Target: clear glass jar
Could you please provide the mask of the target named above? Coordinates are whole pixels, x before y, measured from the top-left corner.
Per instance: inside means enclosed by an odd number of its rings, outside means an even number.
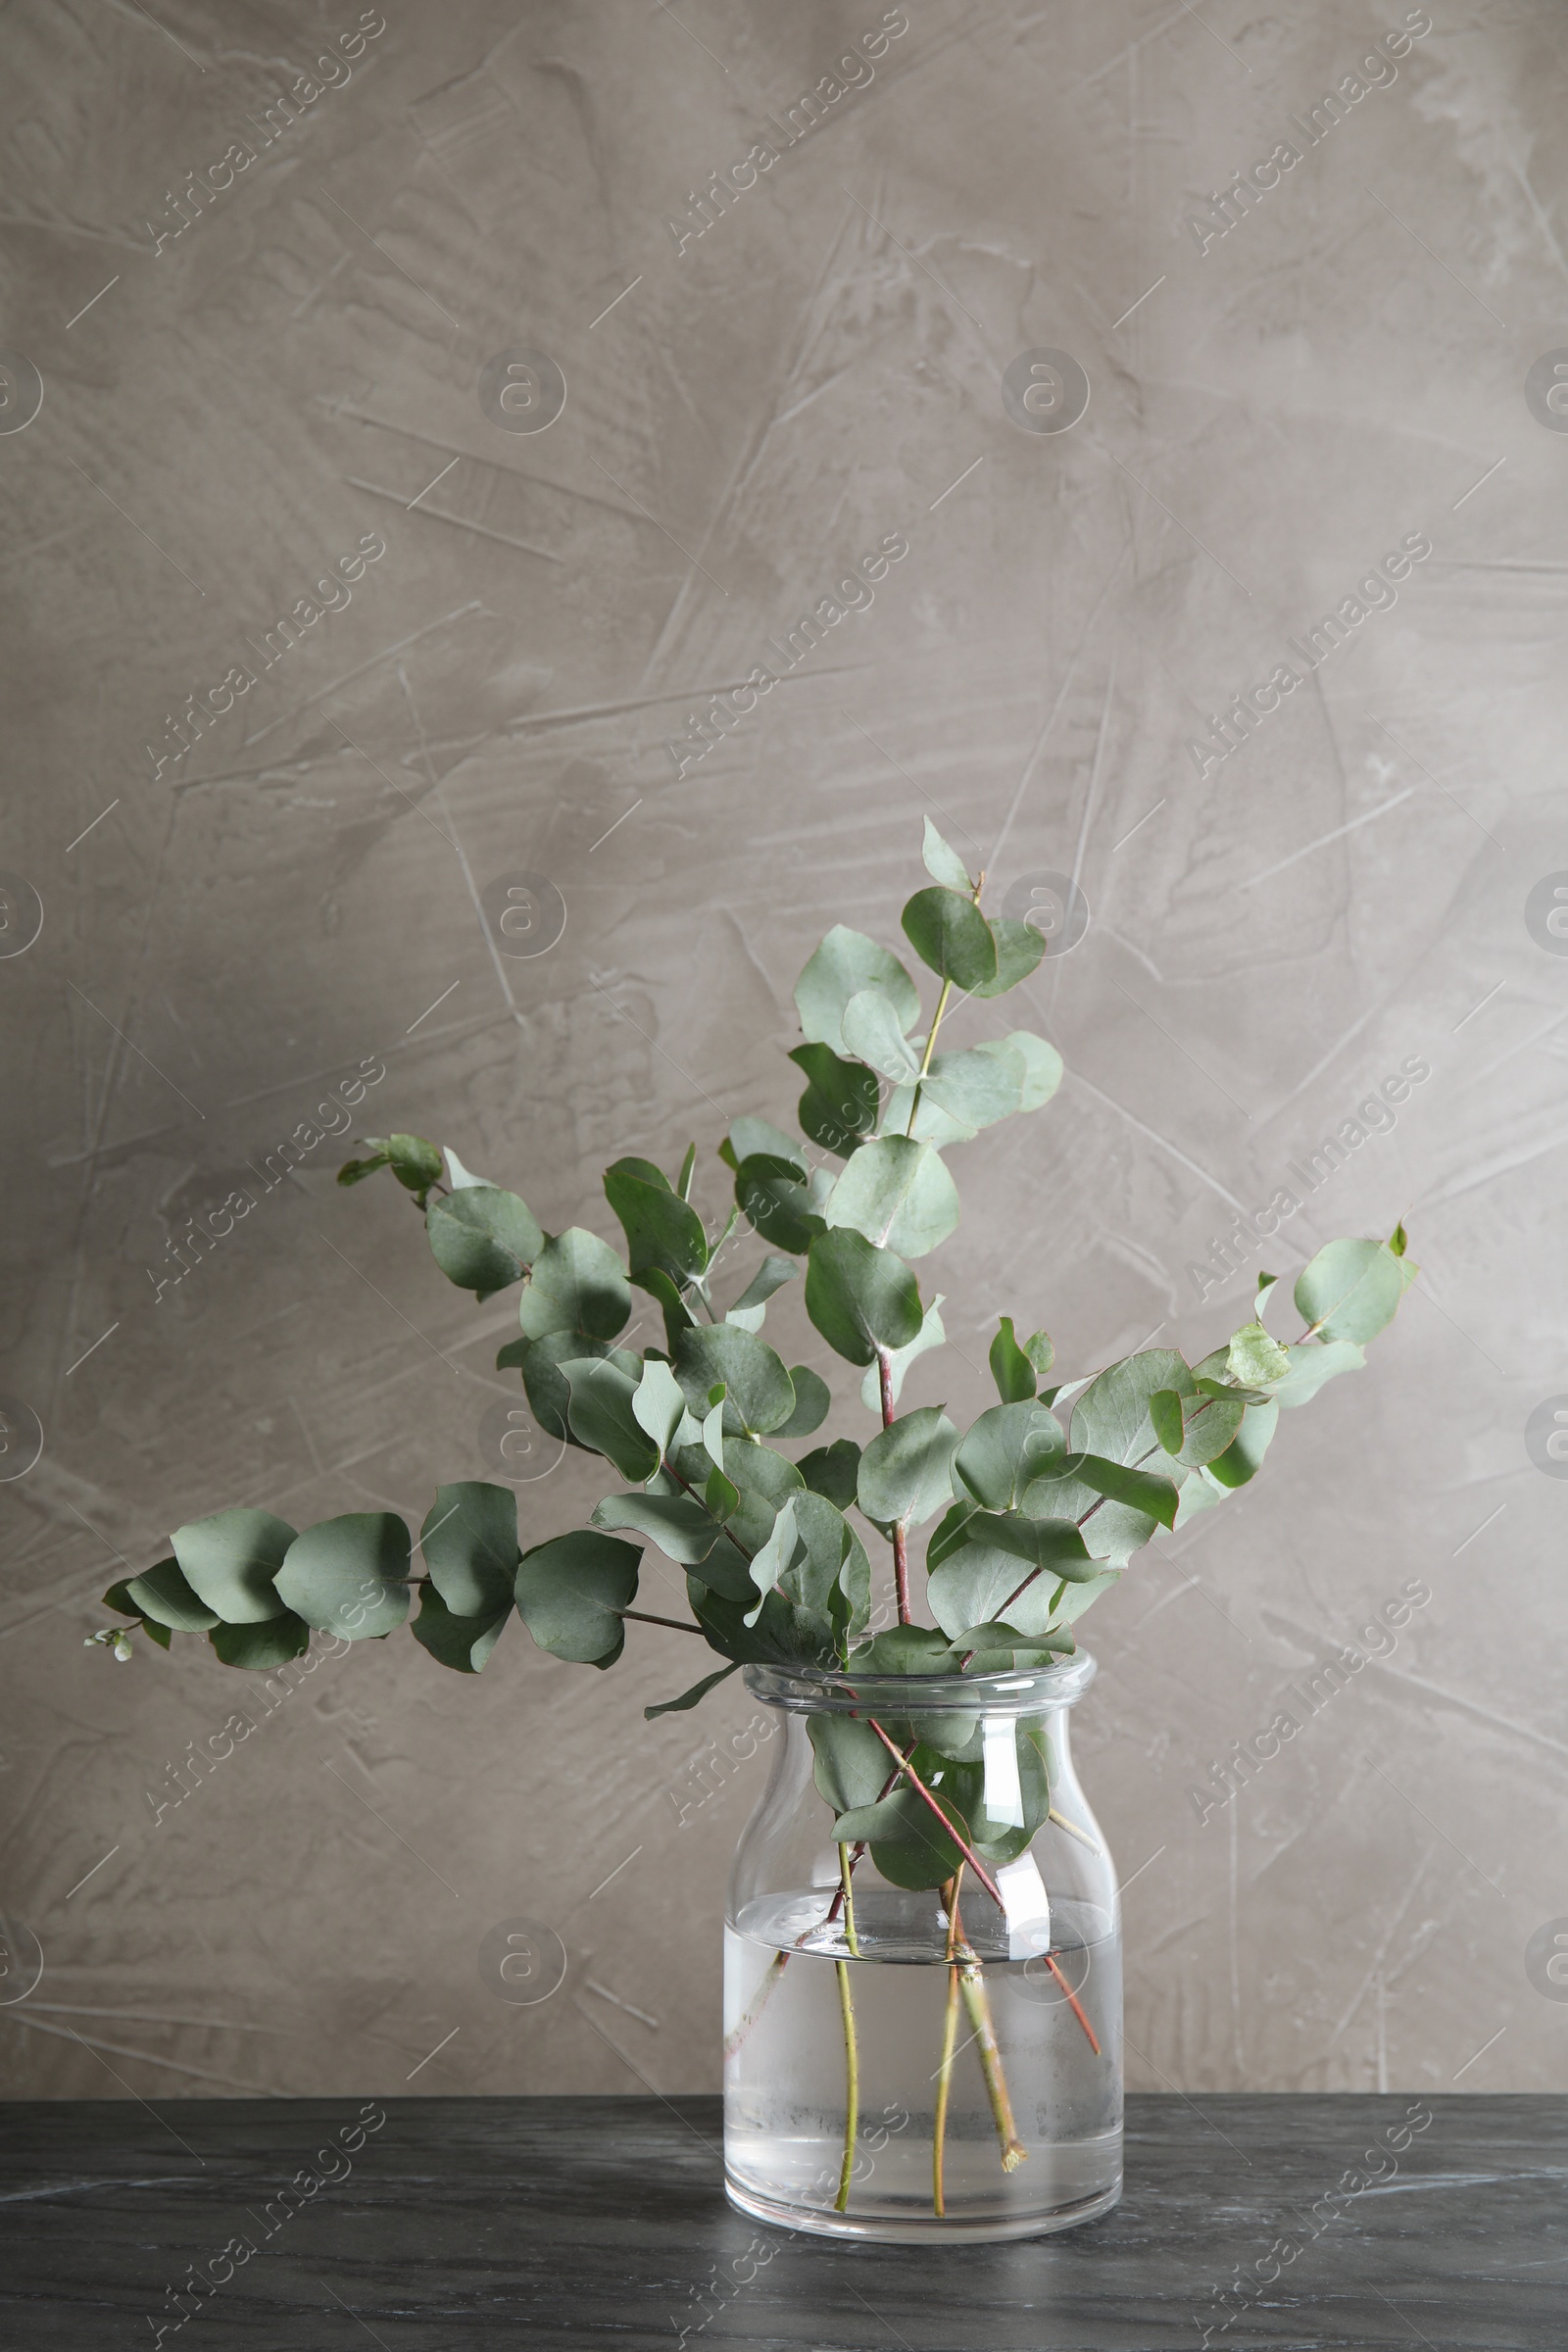
[[[1072,1770],[1067,1712],[1094,1679],[1094,1659],[1082,1654],[1046,1669],[980,1676],[874,1676],[746,1666],[748,1688],[786,1718],[767,1788],[737,1847],[725,1922],[725,2180],[730,2200],[754,2218],[833,2236],[906,2241],[1016,2238],[1068,2228],[1108,2211],[1121,2193],[1122,2057],[1119,1895],[1109,1852]],[[903,1788],[906,1836],[929,1820],[933,1842],[925,1876],[959,1866],[938,1885],[911,1887],[907,1845],[835,1842],[832,1764],[821,1753],[835,1739],[867,1740],[821,1729],[823,1717],[857,1717],[885,1747],[888,1791]],[[899,1764],[906,1755],[926,1786],[922,1797]]]

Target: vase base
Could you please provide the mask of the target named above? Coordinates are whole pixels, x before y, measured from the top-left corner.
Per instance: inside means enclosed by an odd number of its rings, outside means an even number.
[[[799,2206],[762,2197],[726,2175],[725,2189],[729,2202],[748,2216],[786,2230],[803,2231],[840,2241],[898,2243],[979,2242],[1022,2239],[1062,2231],[1095,2221],[1113,2209],[1120,2200],[1122,2184],[1119,2177],[1110,2186],[1054,2211],[1030,2215],[976,2218],[922,2216],[858,2216]]]

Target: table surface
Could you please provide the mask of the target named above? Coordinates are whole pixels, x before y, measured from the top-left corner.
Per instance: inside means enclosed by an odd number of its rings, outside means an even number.
[[[970,2248],[843,2245],[754,2225],[723,2201],[717,2098],[543,2098],[119,2102],[12,2102],[0,2106],[0,2343],[26,2352],[155,2344],[188,2313],[187,2352],[348,2352],[371,2339],[388,2352],[454,2352],[473,2346],[664,2348],[799,2347],[801,2352],[1166,2352],[1167,2347],[1273,2348],[1474,2347],[1479,2352],[1563,2352],[1568,2343],[1568,2096],[1134,2096],[1128,2103],[1125,2198],[1111,2216],[1056,2237]],[[205,2300],[190,2297],[191,2265],[210,2279]]]

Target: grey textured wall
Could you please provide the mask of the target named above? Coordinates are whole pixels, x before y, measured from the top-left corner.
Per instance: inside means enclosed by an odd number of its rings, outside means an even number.
[[[361,1122],[429,1132],[526,1196],[547,1227],[609,1222],[597,1176],[612,1155],[703,1150],[700,1202],[719,1214],[726,1120],[793,1104],[791,982],[829,921],[895,933],[928,808],[1007,892],[1077,874],[1089,928],[1023,995],[1070,1070],[1054,1105],[956,1155],[966,1218],[937,1261],[954,1346],[906,1393],[972,1414],[997,1311],[1050,1323],[1068,1373],[1161,1334],[1196,1357],[1243,1318],[1258,1259],[1288,1271],[1329,1235],[1409,1224],[1424,1276],[1367,1370],[1287,1423],[1259,1485],[1138,1565],[1090,1621],[1102,1674],[1080,1714],[1088,1783],[1128,1875],[1130,2077],[1145,2086],[1560,2086],[1568,2012],[1545,1965],[1563,1883],[1562,1487],[1543,1472],[1562,1362],[1563,945],[1547,922],[1568,850],[1561,781],[1564,432],[1548,397],[1565,321],[1568,25],[1544,4],[1396,9],[1102,6],[719,0],[349,10],[16,3],[6,8],[0,487],[6,520],[7,1368],[0,1901],[43,1982],[0,2010],[8,2086],[63,2094],[356,2089],[700,2087],[715,2082],[719,1901],[731,1847],[766,1766],[732,1685],[701,1716],[641,1721],[688,1677],[687,1644],[643,1628],[611,1677],[549,1661],[515,1629],[478,1683],[447,1676],[404,1638],[326,1661],[175,1805],[168,1772],[253,1690],[195,1644],[121,1668],[83,1645],[104,1582],[158,1555],[171,1525],[226,1503],[421,1514],[438,1478],[489,1475],[507,1299],[476,1311],[442,1281],[394,1188],[336,1191],[337,1138],[265,1191],[266,1155],[367,1068]],[[682,776],[669,745],[884,538],[908,554]],[[1410,1582],[1430,1596],[1229,1805],[1211,1771]],[[546,2002],[497,1999],[481,1941],[519,1916],[560,1937],[569,1973]],[[577,1524],[591,1469],[541,1445],[519,1489],[532,1532]],[[1089,411],[1016,411],[1004,371],[1043,348],[1088,372]],[[504,415],[485,363],[523,348],[560,367],[564,412]],[[383,551],[286,652],[265,637],[341,556]],[[483,916],[515,874],[544,877],[547,920],[518,957]],[[1220,760],[1209,720],[1284,664],[1302,679]],[[177,1285],[167,1247],[243,1187],[257,1203]],[[1301,1204],[1230,1275],[1213,1246],[1284,1191]],[[703,224],[693,193],[765,142],[785,152]],[[898,37],[860,52],[793,145],[788,112],[883,22]],[[1288,642],[1339,610],[1344,638],[1311,666]],[[1334,1135],[1345,1162],[1313,1190],[1290,1169]],[[1428,549],[1394,586],[1355,590],[1399,546]],[[1357,1107],[1405,1069],[1396,1125]],[[296,81],[360,22],[359,56]],[[825,1360],[797,1304],[779,1314],[808,1361]]]

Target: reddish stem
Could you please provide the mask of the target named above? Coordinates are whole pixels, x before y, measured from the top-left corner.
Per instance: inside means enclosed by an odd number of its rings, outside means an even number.
[[[969,1863],[979,1881],[991,1894],[1005,1915],[1006,1906],[1001,1891],[981,1861],[943,1811],[936,1798],[921,1781],[881,1725],[867,1716],[870,1727],[897,1761],[902,1774],[932,1812],[947,1836]]]
[[[1077,1997],[1052,1955],[1048,1952],[1045,1956],[1046,1964],[1060,1984],[1067,2001],[1086,2034],[1092,2049],[1097,2056],[1101,2055],[1101,2047],[1092,2026]]]
[[[901,1625],[912,1622],[908,1581],[907,1531],[903,1522],[895,1522],[892,1536],[898,1615]],[[893,1394],[891,1357],[888,1350],[878,1348],[877,1354],[882,1420],[884,1430],[891,1426],[895,1417],[895,1401]]]

